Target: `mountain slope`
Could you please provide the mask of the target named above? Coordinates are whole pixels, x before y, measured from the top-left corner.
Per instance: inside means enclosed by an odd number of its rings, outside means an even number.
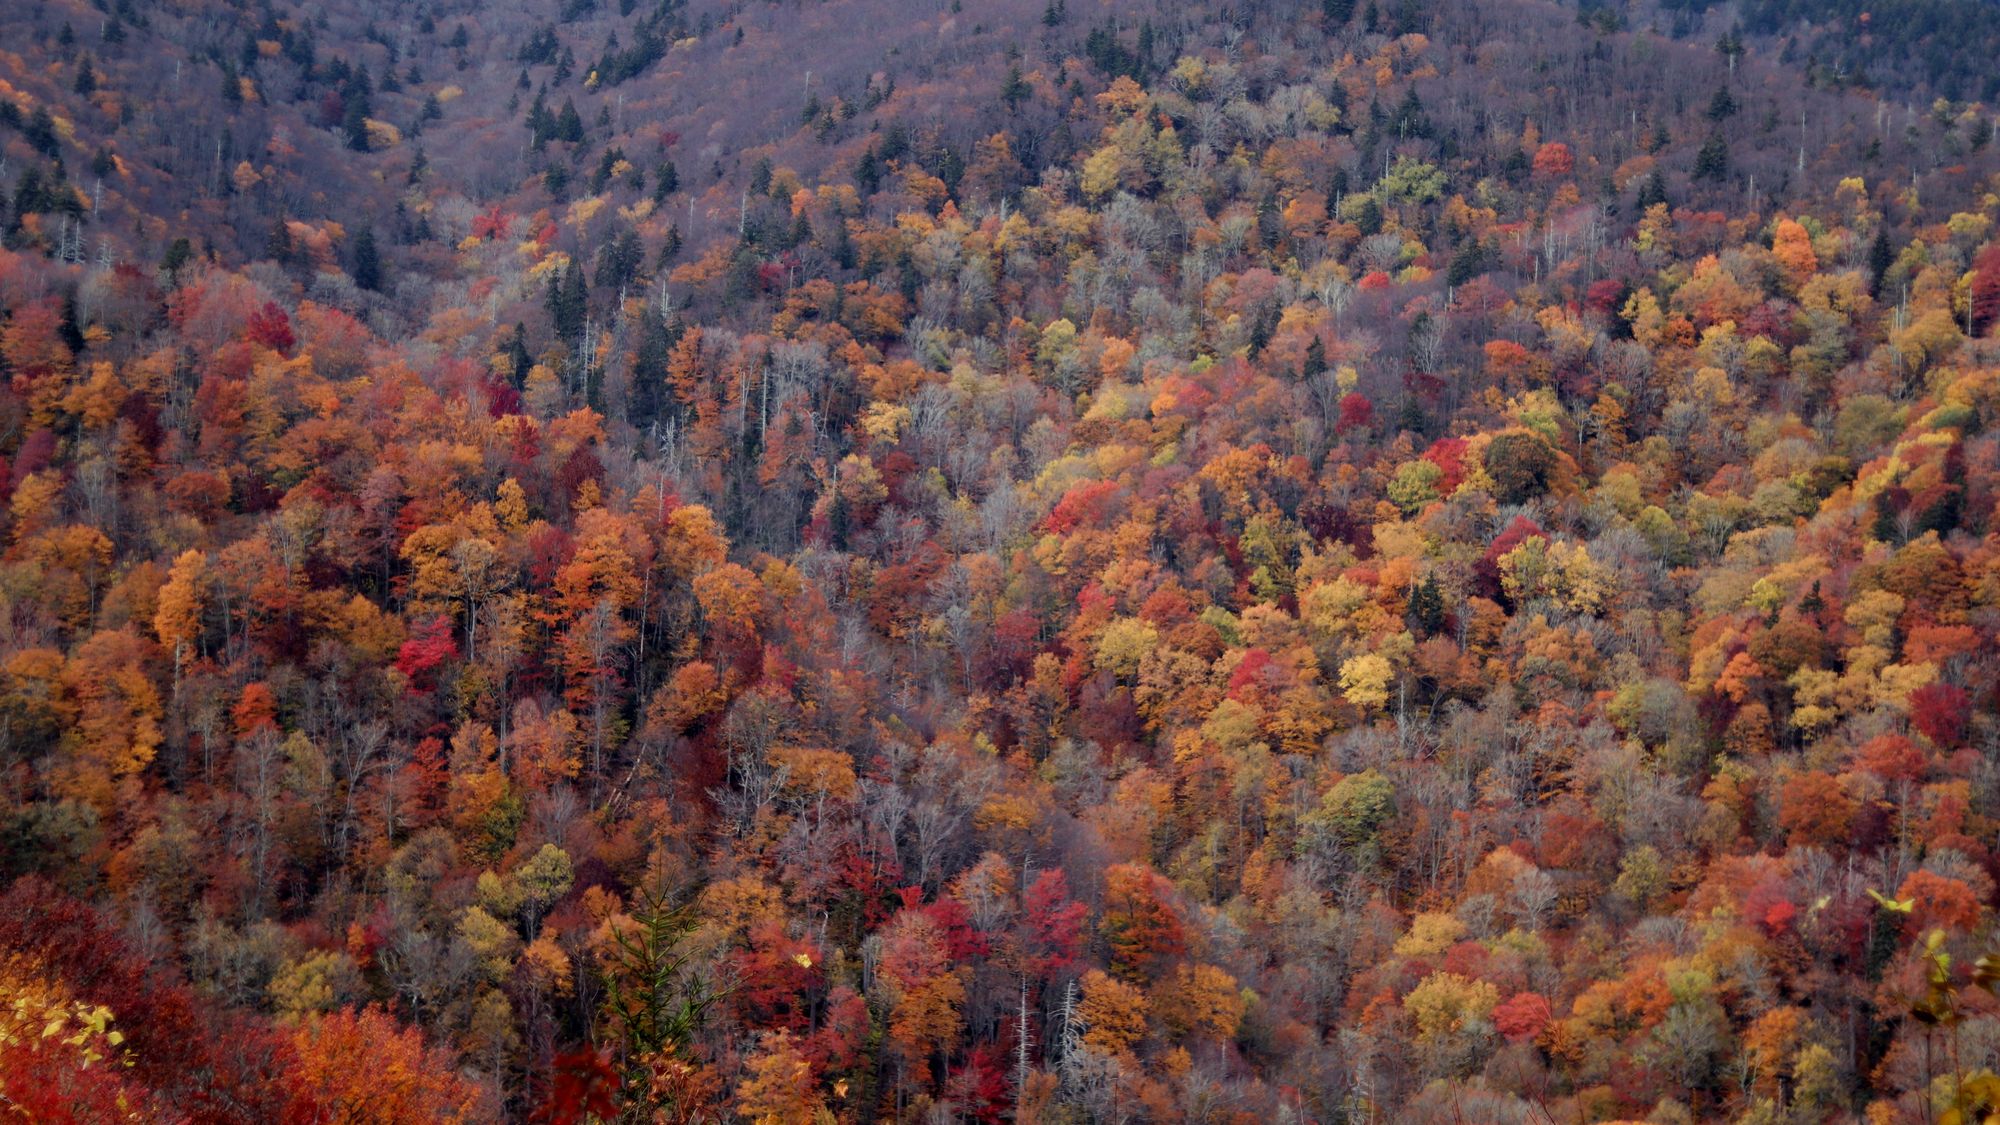
[[[1742,50],[1540,0],[1318,5],[618,3],[87,6],[52,2],[0,11],[5,220],[0,302],[0,1096],[34,1114],[135,1112],[165,1120],[1911,1121],[1977,1106],[1991,1005],[1966,975],[1994,935],[2000,639],[2000,167],[1983,105],[1926,110],[1815,80],[1756,28]]]

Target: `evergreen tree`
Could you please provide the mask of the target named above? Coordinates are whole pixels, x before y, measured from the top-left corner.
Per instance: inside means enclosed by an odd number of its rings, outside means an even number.
[[[553,132],[553,139],[573,143],[581,143],[584,138],[584,128],[579,114],[571,99],[566,98],[562,107],[556,116]]]
[[[62,299],[58,329],[58,337],[74,356],[81,353],[86,343],[81,327],[75,291],[71,290],[64,294]]]
[[[581,337],[588,316],[588,291],[583,269],[573,262],[566,272],[563,303],[569,330],[565,337]]]
[[[1406,619],[1412,631],[1421,635],[1434,634],[1446,624],[1447,608],[1443,594],[1434,575],[1429,575],[1412,591],[1409,601]]]
[[[654,184],[651,196],[656,205],[664,202],[667,196],[679,189],[679,178],[677,169],[671,161],[663,161],[656,167],[654,175]]]
[[[1656,204],[1663,204],[1668,202],[1664,178],[1656,167],[1642,183],[1636,200],[1638,208],[1642,213],[1648,208]]]
[[[795,218],[784,238],[784,248],[791,249],[807,244],[813,239],[813,229],[807,212],[801,211]]]
[[[1432,130],[1431,122],[1413,84],[1407,90],[1405,96],[1390,121],[1390,125],[1398,140],[1429,137]]]
[[[355,284],[360,288],[371,291],[379,291],[383,280],[383,274],[375,237],[372,229],[364,227],[357,236],[353,245],[352,260],[349,272]]]
[[[543,150],[547,141],[556,129],[554,119],[546,107],[545,89],[538,89],[530,105],[526,118],[526,123],[531,135],[531,149],[538,152]]]
[[[1697,179],[1719,181],[1727,177],[1729,170],[1729,154],[1727,145],[1720,131],[1711,133],[1697,154],[1692,176]]]
[[[857,160],[854,175],[858,187],[864,195],[873,194],[879,186],[883,173],[882,162],[875,147],[871,144]]]
[[[1739,29],[1732,28],[1717,42],[1717,52],[1729,60],[1732,73],[1736,62],[1746,52]]]
[[[558,202],[567,201],[570,183],[570,172],[566,165],[559,163],[553,163],[544,171],[543,178],[545,188],[553,199]]]
[[[1258,314],[1254,319],[1248,343],[1248,356],[1254,360],[1261,356],[1274,335],[1278,322],[1279,310],[1274,306]]]
[[[347,148],[364,153],[370,150],[370,140],[366,125],[369,115],[369,99],[350,94],[345,101],[342,123],[342,130]]]
[[[264,251],[266,257],[278,263],[287,265],[291,264],[295,251],[288,224],[281,215],[274,222],[268,235]]]
[[[1017,110],[1020,104],[1029,95],[1029,87],[1025,81],[1019,62],[1010,62],[1008,73],[1001,92],[1001,98],[1010,111]]]
[[[1344,28],[1352,18],[1355,8],[1354,0],[1322,0],[1321,7],[1323,19],[1327,28],[1331,30]]]
[[[631,424],[643,428],[660,417],[673,401],[668,389],[668,365],[678,334],[652,309],[648,308],[641,316],[632,372]]]
[[[1990,117],[1980,114],[1971,125],[1967,137],[1968,146],[1975,152],[1982,150],[1993,140],[1994,126]]]
[[[582,335],[588,312],[588,291],[581,267],[572,262],[549,281],[546,302],[555,334],[566,343]]]
[[[169,274],[169,285],[177,285],[180,273],[194,257],[193,249],[189,239],[185,237],[177,237],[164,253],[160,262],[160,268]]]
[[[1725,85],[1717,88],[1704,115],[1711,121],[1718,123],[1737,113],[1739,107],[1729,88]]]
[[[684,240],[677,224],[670,224],[655,259],[655,267],[656,271],[664,268],[678,257]]]
[[[835,222],[829,251],[840,269],[850,270],[856,267],[857,256],[846,221]]]
[[[1469,239],[1457,248],[1447,267],[1446,280],[1448,285],[1455,287],[1466,283],[1489,269],[1489,248],[1477,240]]]
[[[611,290],[621,289],[637,278],[643,264],[644,248],[636,231],[627,224],[600,250],[594,282],[600,289]]]
[[[16,186],[13,198],[13,224],[10,229],[18,228],[21,219],[30,214],[43,212],[49,209],[48,190],[44,182],[42,168],[31,164],[23,173]]]
[[[1894,263],[1895,255],[1885,227],[1879,227],[1868,251],[1867,264],[1871,280],[1871,293],[1879,294],[1887,272]]]
[[[532,359],[527,346],[524,324],[517,322],[506,347],[506,355],[511,385],[517,390],[522,389],[532,365]]]
[[[617,146],[611,146],[604,151],[590,181],[591,194],[601,194],[612,177],[618,164],[626,160],[622,148]]]

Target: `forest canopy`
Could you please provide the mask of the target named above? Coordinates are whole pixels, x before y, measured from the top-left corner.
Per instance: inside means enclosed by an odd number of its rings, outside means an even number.
[[[1990,8],[1930,0],[1880,5],[1287,0],[1276,3],[542,0],[44,2],[0,7],[0,1102],[30,1121],[293,1122],[1946,1122],[2000,1114],[2000,768],[2000,186]]]

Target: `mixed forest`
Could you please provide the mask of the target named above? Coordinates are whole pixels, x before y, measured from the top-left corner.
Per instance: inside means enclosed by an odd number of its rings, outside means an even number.
[[[0,6],[0,1119],[97,1123],[1595,1122],[1928,1125],[2000,1115],[2000,121],[1992,8],[1959,0],[1556,3],[1545,0],[519,0],[17,0]]]

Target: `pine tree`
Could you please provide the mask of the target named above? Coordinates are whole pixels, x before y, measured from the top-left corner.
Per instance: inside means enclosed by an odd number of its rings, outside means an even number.
[[[649,1116],[660,1106],[646,1103],[653,1079],[647,1067],[693,1042],[715,998],[690,939],[699,921],[692,908],[670,906],[664,899],[642,894],[629,913],[637,925],[612,929],[611,941],[601,958],[606,966],[603,1004],[608,1034],[614,1037],[626,1062],[622,1082],[634,1110]]]
[[[532,359],[527,347],[524,323],[517,322],[507,345],[506,353],[511,383],[516,390],[523,389],[528,374],[532,366]]]
[[[367,120],[367,106],[363,99],[351,97],[347,99],[342,121],[342,129],[345,142],[348,148],[354,151],[365,152],[370,151],[370,140],[366,126]]]
[[[294,254],[294,247],[288,224],[281,215],[274,221],[266,241],[265,256],[278,263],[290,265]]]
[[[871,145],[858,158],[854,173],[856,183],[863,194],[873,194],[879,185],[883,174],[882,163],[875,147]]]
[[[1409,600],[1407,619],[1413,631],[1425,635],[1437,632],[1445,623],[1447,610],[1445,600],[1434,575],[1430,575],[1413,590]]]
[[[564,303],[564,274],[569,267],[565,266],[562,270],[558,270],[548,278],[544,296],[544,305],[549,315],[552,328],[558,337],[565,335],[562,330],[565,324]]]
[[[1895,259],[1893,250],[1885,227],[1879,227],[1868,251],[1867,263],[1871,279],[1871,293],[1879,294],[1883,282]]]
[[[670,224],[655,259],[655,267],[656,271],[664,268],[677,258],[684,242],[683,236],[677,224]]]
[[[169,284],[178,284],[179,273],[195,257],[190,239],[178,236],[164,253],[160,262],[160,268],[169,275]]]
[[[644,250],[637,231],[626,225],[615,237],[600,250],[595,278],[596,286],[606,290],[618,290],[637,278],[643,262]]]
[[[554,122],[553,139],[579,144],[584,138],[584,128],[579,114],[571,99],[566,99]]]
[[[356,151],[369,151],[370,143],[366,123],[373,113],[372,102],[373,86],[366,68],[362,66],[350,79],[343,92],[344,109],[342,127],[348,147]]]
[[[1432,125],[1414,85],[1408,88],[1391,121],[1399,140],[1428,137],[1432,130]]]
[[[1328,30],[1344,28],[1352,18],[1355,8],[1354,0],[1322,0],[1322,13],[1324,22]]]
[[[547,301],[553,327],[558,337],[566,341],[573,340],[582,333],[588,313],[588,291],[582,268],[573,262],[550,280]]]
[[[538,152],[542,151],[555,128],[554,120],[546,106],[545,89],[538,89],[530,105],[526,118],[526,123],[531,135],[531,149]]]
[[[649,307],[641,316],[638,346],[635,350],[632,374],[631,423],[642,428],[656,420],[671,401],[667,380],[668,364],[676,338],[662,317]]]
[[[371,228],[362,228],[354,243],[350,275],[357,286],[368,291],[379,291],[383,278],[375,236]]]
[[[663,161],[656,167],[654,175],[654,184],[651,196],[656,205],[663,203],[665,199],[679,188],[679,179],[677,169],[671,161]]]
[[[1029,91],[1018,61],[1010,63],[1008,73],[1001,92],[1001,100],[1006,103],[1010,111],[1018,109],[1019,104],[1028,97]]]
[[[73,356],[82,352],[86,342],[81,327],[75,291],[71,290],[63,296],[58,331],[58,336]]]
[[[1446,283],[1453,287],[1462,285],[1488,270],[1488,252],[1485,245],[1474,239],[1468,239],[1457,248],[1447,266]]]
[[[1720,131],[1711,133],[1697,154],[1693,172],[1693,178],[1718,181],[1725,179],[1729,171],[1729,154],[1726,142]]]
[[[1717,88],[1705,113],[1706,117],[1713,122],[1720,122],[1735,114],[1739,107],[1728,87],[1724,86]]]
[[[55,131],[53,118],[46,105],[38,105],[29,117],[23,131],[24,137],[36,151],[50,158],[59,157],[61,150],[61,141]]]
[[[1665,180],[1659,171],[1655,168],[1642,183],[1636,202],[1638,210],[1642,213],[1652,205],[1668,203]]]
[[[1732,29],[1723,36],[1717,43],[1717,51],[1728,60],[1732,75],[1737,61],[1745,52],[1739,29]]]

